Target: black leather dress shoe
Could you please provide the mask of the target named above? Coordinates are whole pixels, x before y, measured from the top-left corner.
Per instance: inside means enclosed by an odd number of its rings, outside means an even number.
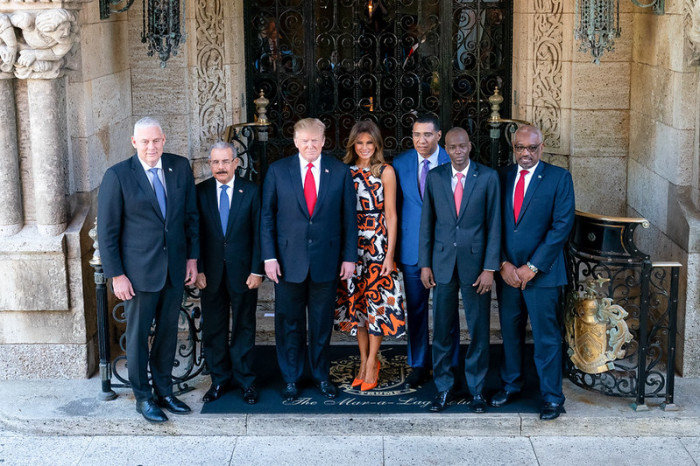
[[[416,367],[412,369],[411,374],[405,379],[404,384],[404,389],[412,389],[416,388],[424,383],[428,378],[428,373],[427,369],[420,367]]]
[[[285,387],[282,391],[282,396],[283,400],[288,401],[292,401],[297,399],[299,395],[296,383],[287,383]]]
[[[162,397],[158,397],[156,401],[159,406],[166,409],[170,412],[174,414],[191,414],[191,409],[186,404],[172,395]]]
[[[152,399],[150,399],[143,401],[136,401],[136,411],[141,414],[148,421],[154,423],[159,423],[166,422],[168,419],[164,412],[160,409]]]
[[[477,413],[485,413],[487,405],[486,401],[483,396],[479,394],[473,396],[472,400],[469,401],[467,405],[472,412]]]
[[[206,403],[214,401],[218,399],[225,393],[229,390],[228,384],[221,384],[217,385],[212,385],[209,389],[205,394],[203,398],[203,402]]]
[[[497,408],[501,407],[505,405],[510,402],[518,396],[519,396],[519,392],[508,391],[504,389],[497,391],[491,399],[490,405]]]
[[[429,406],[429,411],[434,412],[440,412],[444,410],[452,399],[451,391],[447,390],[448,391],[439,392],[437,396],[433,400],[430,407]]]
[[[243,398],[245,402],[249,404],[253,404],[257,403],[258,399],[258,393],[255,386],[251,385],[243,389]]]
[[[335,386],[331,382],[327,381],[322,381],[317,384],[317,386],[322,395],[329,399],[334,399],[337,395],[337,390]]]
[[[562,404],[555,403],[549,402],[544,402],[541,408],[540,415],[540,420],[552,420],[557,418],[562,413],[566,412]]]

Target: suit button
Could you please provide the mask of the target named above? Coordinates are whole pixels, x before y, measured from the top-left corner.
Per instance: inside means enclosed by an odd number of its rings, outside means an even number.
[[[165,228],[165,232],[168,233],[168,228]]]
[[[454,244],[453,242],[453,246],[456,247],[457,245],[456,241]]]
[[[456,229],[458,230],[461,228],[458,226],[456,226]]]
[[[312,242],[311,238],[310,240],[309,238],[308,243],[311,244]]]
[[[309,223],[311,226],[313,223],[313,221],[310,220]]]
[[[164,245],[163,250],[167,250],[167,246],[165,246]]]

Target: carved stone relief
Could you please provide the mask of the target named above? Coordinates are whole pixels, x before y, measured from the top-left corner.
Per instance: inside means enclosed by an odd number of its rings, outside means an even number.
[[[78,27],[74,14],[66,9],[57,8],[40,11],[22,11],[6,14],[0,13],[0,78],[16,77],[20,79],[53,79],[61,76],[66,67],[66,57],[78,40]]]
[[[561,131],[562,66],[562,49],[563,35],[562,4],[561,0],[535,0],[534,29],[534,67],[532,89],[534,114],[532,119],[542,130],[545,137],[545,146],[550,149],[560,149],[562,144]]]
[[[221,0],[198,0],[195,10],[197,62],[196,78],[197,82],[197,101],[199,109],[199,142],[203,149],[220,139],[226,126],[226,79],[224,69],[224,32],[223,9]]]

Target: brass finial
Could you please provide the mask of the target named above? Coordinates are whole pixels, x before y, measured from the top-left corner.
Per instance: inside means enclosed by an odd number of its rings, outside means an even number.
[[[503,101],[503,96],[501,96],[499,90],[498,85],[494,89],[494,94],[488,98],[488,100],[491,106],[491,110],[490,121],[496,121],[501,119],[499,111],[500,109],[500,105]]]
[[[265,96],[263,91],[261,88],[260,93],[260,97],[254,100],[254,104],[256,105],[257,123],[264,125],[269,124],[266,114],[266,109],[270,102]]]

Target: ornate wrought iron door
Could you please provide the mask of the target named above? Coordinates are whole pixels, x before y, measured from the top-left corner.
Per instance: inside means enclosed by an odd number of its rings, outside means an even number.
[[[252,116],[252,101],[262,88],[270,101],[268,115],[272,125],[269,143],[269,157],[271,161],[295,152],[292,140],[294,124],[298,119],[311,116],[320,118],[328,127],[325,150],[339,156],[343,154],[350,128],[358,119],[373,119],[382,130],[388,158],[412,146],[410,134],[414,118],[418,113],[433,112],[439,116],[445,130],[458,125],[468,130],[474,144],[477,158],[488,163],[488,97],[498,85],[505,98],[502,108],[509,109],[512,36],[512,0],[315,0],[248,0],[245,5],[246,20],[247,72],[248,106]]]

